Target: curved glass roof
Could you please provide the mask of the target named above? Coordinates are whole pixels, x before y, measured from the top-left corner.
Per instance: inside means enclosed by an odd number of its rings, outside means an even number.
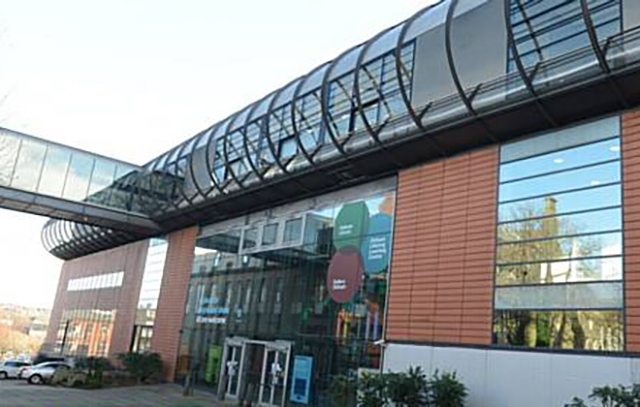
[[[399,146],[420,139],[428,141],[429,148],[443,157],[460,150],[459,144],[473,146],[465,138],[437,137],[464,123],[471,123],[484,142],[495,142],[512,137],[507,126],[497,127],[490,119],[524,105],[536,107],[527,117],[548,127],[561,125],[559,108],[546,101],[558,93],[581,87],[590,80],[610,82],[611,96],[625,106],[629,102],[614,77],[616,73],[636,66],[640,59],[640,36],[638,27],[623,29],[621,0],[590,0],[579,2],[555,0],[445,0],[421,10],[405,21],[380,33],[205,130],[149,162],[136,175],[131,187],[135,192],[131,208],[147,215],[167,230],[185,225],[175,219],[187,217],[192,224],[212,218],[223,218],[235,210],[248,210],[252,207],[235,204],[271,187],[274,201],[293,199],[276,185],[286,179],[306,194],[317,193],[327,186],[308,177],[309,173],[321,174],[335,184],[355,175],[342,172],[337,176],[327,168],[359,163],[360,156],[378,154],[379,169],[359,168],[361,172],[373,176],[429,158],[431,153],[402,150]],[[109,240],[104,230],[55,226],[47,225],[46,244],[52,252],[70,257],[93,251],[96,240]],[[76,241],[73,251],[65,248]]]

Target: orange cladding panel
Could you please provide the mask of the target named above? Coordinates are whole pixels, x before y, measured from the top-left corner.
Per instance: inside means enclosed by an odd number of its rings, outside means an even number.
[[[391,341],[488,345],[491,341],[498,165],[498,147],[494,146],[402,171],[399,175],[388,315],[387,338]]]
[[[622,154],[623,178],[624,256],[625,291],[626,343],[627,351],[640,352],[640,220],[640,111],[622,114]]]

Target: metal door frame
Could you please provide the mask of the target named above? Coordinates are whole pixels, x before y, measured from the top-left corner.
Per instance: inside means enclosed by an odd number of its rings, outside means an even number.
[[[219,393],[224,394],[225,399],[237,400],[239,396],[239,392],[242,384],[242,374],[244,366],[244,362],[246,351],[246,341],[244,338],[234,337],[227,337],[224,342],[223,361],[221,365],[220,376],[223,380],[220,380],[219,387]],[[227,370],[227,362],[230,349],[232,357],[235,351],[236,352],[240,351],[240,362],[236,371],[236,375],[238,379],[237,383],[236,394],[232,394],[228,391],[231,384]]]
[[[286,399],[290,358],[291,354],[292,344],[286,341],[277,341],[275,342],[268,342],[264,344],[265,350],[263,357],[263,365],[261,377],[261,383],[259,395],[258,404],[261,407],[278,407],[278,405],[274,403],[275,391],[275,387],[272,383],[269,387],[270,391],[269,403],[263,403],[263,399],[268,373],[268,368],[267,364],[268,358],[270,352],[275,352],[276,356],[281,353],[287,355],[285,356],[282,392],[282,399],[279,407],[284,407]]]
[[[265,350],[263,357],[263,369],[261,373],[261,378],[260,389],[258,397],[258,405],[268,407],[284,407],[286,399],[287,386],[289,377],[289,366],[291,358],[291,352],[293,345],[291,342],[278,340],[272,342],[266,341],[254,340],[242,337],[227,337],[224,342],[224,348],[222,358],[223,362],[220,369],[220,381],[218,390],[219,394],[224,394],[225,399],[237,400],[242,385],[247,345],[254,345],[263,346]],[[283,379],[282,394],[283,394],[282,401],[279,406],[273,403],[275,393],[272,387],[270,399],[270,404],[261,403],[265,385],[266,362],[268,357],[268,353],[273,351],[286,354]],[[236,395],[232,395],[228,391],[231,382],[228,379],[226,363],[230,352],[237,351],[240,349],[240,362],[236,374],[238,378]]]

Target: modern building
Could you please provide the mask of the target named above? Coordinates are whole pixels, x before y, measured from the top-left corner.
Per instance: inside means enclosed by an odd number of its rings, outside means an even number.
[[[52,350],[62,353],[111,356],[130,350],[159,352],[166,364],[165,379],[181,381],[191,371],[199,384],[232,399],[251,400],[265,406],[303,405],[330,406],[331,377],[357,374],[366,369],[401,370],[420,365],[427,371],[456,371],[468,387],[471,406],[560,406],[597,385],[631,384],[640,378],[640,2],[631,0],[445,0],[427,8],[210,127],[143,166],[134,166],[12,132],[0,131],[0,163],[0,205],[53,217],[43,231],[43,243],[55,256],[65,259],[47,338]]]

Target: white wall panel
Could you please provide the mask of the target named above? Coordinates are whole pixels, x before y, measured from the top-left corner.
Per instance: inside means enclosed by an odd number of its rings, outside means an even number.
[[[613,357],[579,354],[574,355],[545,352],[515,351],[448,347],[440,347],[394,344],[388,344],[385,354],[384,371],[404,371],[410,366],[421,366],[429,375],[436,371],[455,371],[469,389],[468,407],[562,407],[575,396],[586,398],[594,386],[623,384],[629,385],[640,380],[640,360],[626,357]]]

